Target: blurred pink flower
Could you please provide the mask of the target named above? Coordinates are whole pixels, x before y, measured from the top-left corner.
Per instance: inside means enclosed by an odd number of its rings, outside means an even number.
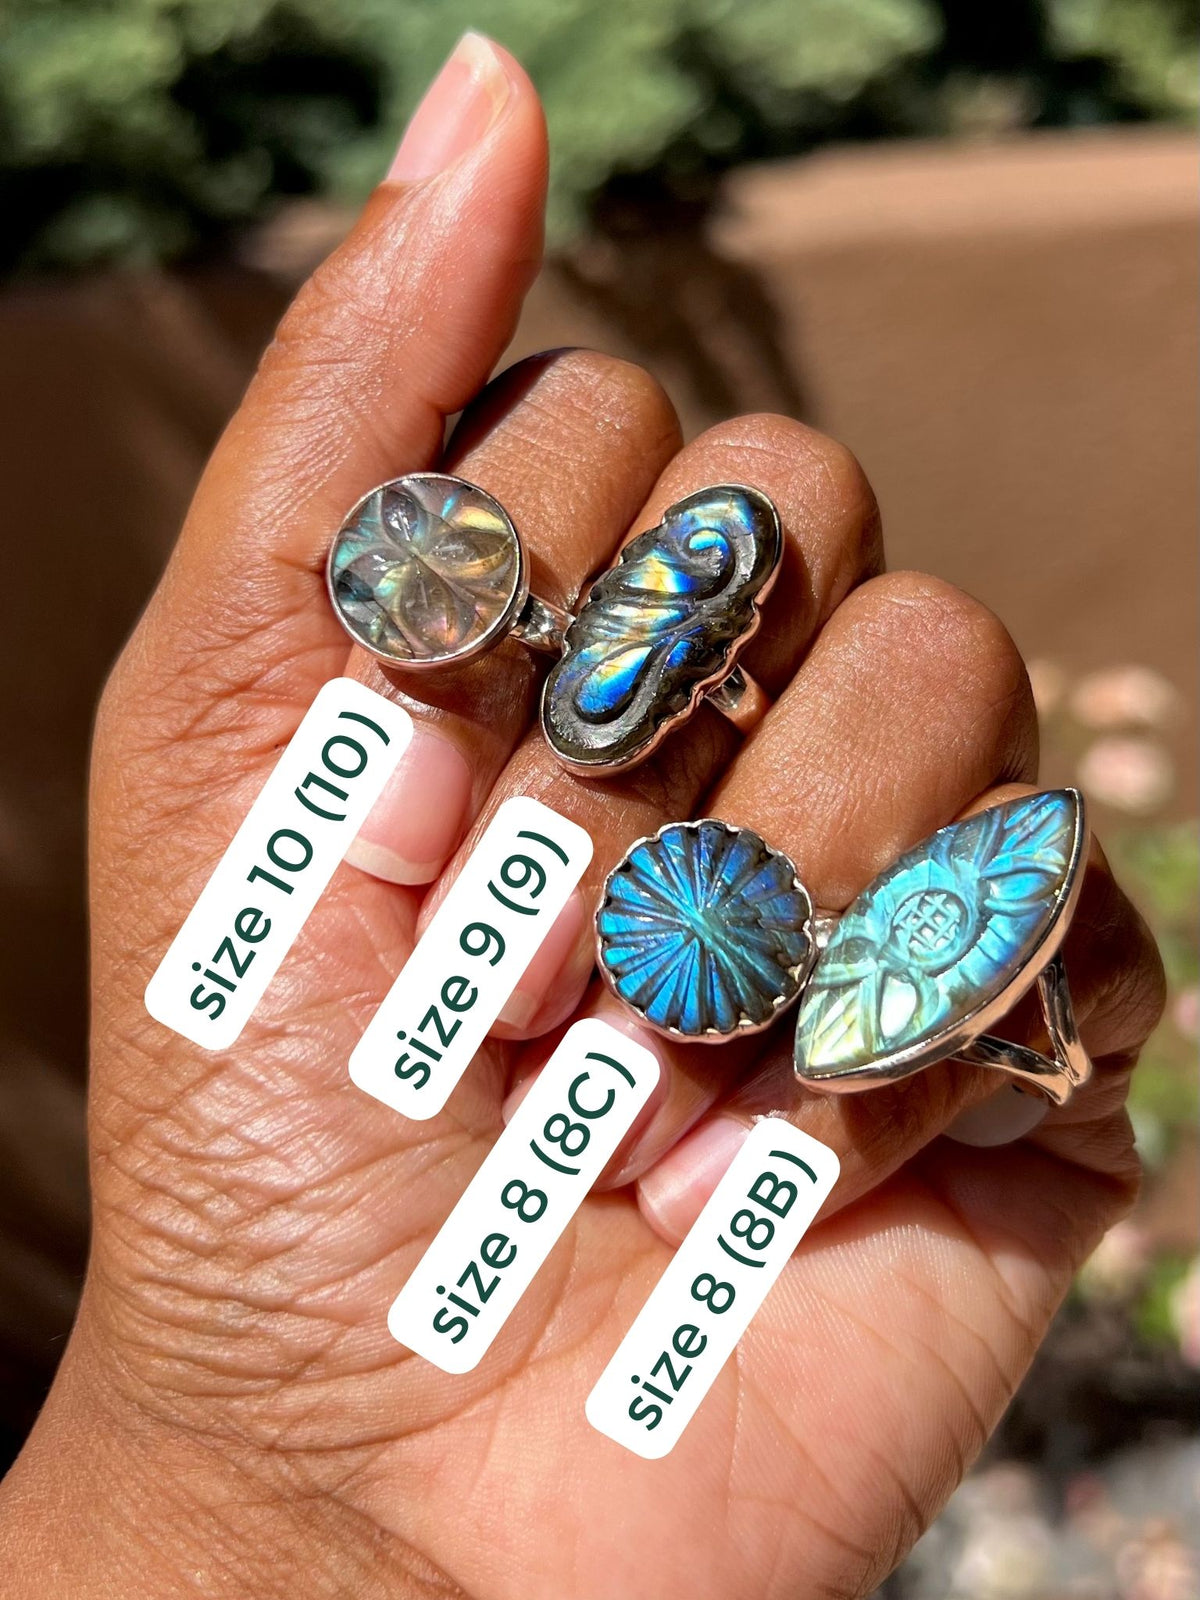
[[[1055,711],[1062,699],[1066,684],[1066,673],[1058,663],[1044,657],[1029,661],[1027,668],[1034,700],[1039,716],[1045,718]]]
[[[1068,1482],[1065,1498],[1065,1512],[1072,1531],[1098,1551],[1109,1552],[1115,1550],[1128,1531],[1128,1520],[1115,1506],[1104,1481],[1097,1473],[1084,1471]]]
[[[1077,775],[1080,785],[1091,798],[1117,809],[1133,813],[1142,813],[1156,810],[1172,793],[1175,769],[1166,750],[1154,740],[1133,736],[1108,736],[1098,740],[1085,752],[1078,765]]]
[[[1122,1600],[1200,1600],[1200,1577],[1194,1555],[1168,1522],[1156,1519],[1146,1523],[1140,1538],[1129,1542],[1118,1553],[1116,1565]]]
[[[1132,725],[1162,728],[1174,721],[1180,708],[1180,694],[1169,681],[1153,669],[1136,665],[1122,665],[1090,673],[1079,681],[1070,696],[1070,708],[1076,718],[1086,726],[1099,730],[1109,730]]]
[[[1151,1240],[1136,1222],[1125,1220],[1117,1223],[1107,1232],[1080,1271],[1079,1285],[1086,1298],[1101,1300],[1119,1300],[1127,1298],[1141,1282],[1152,1254]]]
[[[1172,1015],[1175,1025],[1181,1034],[1190,1039],[1200,1039],[1200,986],[1193,985],[1181,990],[1174,1000],[1172,1007]]]
[[[1177,1285],[1171,1297],[1170,1310],[1182,1357],[1192,1366],[1200,1369],[1200,1256],[1193,1261],[1182,1281]]]

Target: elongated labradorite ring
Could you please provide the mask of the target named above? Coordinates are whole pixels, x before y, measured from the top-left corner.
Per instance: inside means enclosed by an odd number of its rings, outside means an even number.
[[[350,512],[331,543],[326,584],[336,616],[354,641],[390,667],[418,672],[452,667],[475,659],[509,637],[558,658],[544,685],[541,709],[543,733],[559,761],[576,772],[607,775],[642,762],[669,732],[688,718],[704,697],[745,732],[761,718],[770,703],[736,661],[759,625],[761,606],[776,577],[782,557],[782,534],[776,508],[762,492],[737,484],[707,488],[670,507],[659,524],[628,542],[614,567],[594,582],[576,616],[530,593],[527,556],[517,529],[500,503],[477,486],[446,474],[422,473],[396,478],[371,490]]]
[[[1018,1087],[1036,1090],[1059,1105],[1090,1076],[1092,1065],[1079,1037],[1060,948],[1081,890],[1088,836],[1082,795],[1069,788],[1014,799],[939,830],[880,875],[838,919],[822,919],[816,932],[820,949],[797,1016],[795,1074],[808,1087],[836,1093],[861,1091],[903,1079],[938,1061],[951,1058],[1005,1072]],[[988,1031],[1036,983],[1050,1054],[992,1036]]]
[[[668,508],[659,524],[628,541],[614,566],[595,581],[567,632],[563,654],[548,675],[543,694],[542,723],[546,739],[560,760],[574,771],[617,771],[641,762],[705,698],[744,731],[756,724],[769,706],[764,693],[736,666],[739,654],[758,629],[762,605],[778,574],[783,550],[781,524],[772,502],[761,492],[738,484],[703,489]]]
[[[717,1043],[765,1029],[798,997],[816,953],[811,900],[788,857],[770,848],[757,833],[712,818],[669,825],[635,843],[606,879],[595,918],[599,970],[608,986],[637,1015],[659,1033],[693,1042]]]

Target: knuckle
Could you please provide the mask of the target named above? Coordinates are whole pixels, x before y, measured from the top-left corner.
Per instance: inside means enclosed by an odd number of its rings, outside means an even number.
[[[634,400],[669,409],[671,404],[660,382],[645,368],[633,361],[585,346],[572,346],[551,352],[549,366],[570,383],[599,391],[631,396]]]
[[[914,638],[920,640],[923,656],[952,675],[952,682],[969,690],[981,687],[990,698],[1011,697],[1014,693],[1028,694],[1028,681],[1023,658],[1005,625],[986,605],[947,581],[919,572],[899,572],[879,576],[859,592],[861,601],[878,608],[879,625],[911,646]]]
[[[818,471],[829,511],[838,513],[844,522],[852,517],[867,524],[877,523],[879,516],[876,499],[866,474],[854,452],[841,442],[808,428],[803,428],[799,442],[805,446],[808,458]]]
[[[575,347],[535,354],[516,362],[497,377],[468,406],[451,442],[448,459],[459,467],[481,472],[502,462],[515,483],[531,483],[528,460],[531,451],[539,463],[538,482],[546,481],[550,467],[567,471],[577,483],[592,486],[625,481],[623,466],[669,458],[679,446],[679,424],[672,404],[658,381],[637,365],[593,350]]]
[[[875,497],[865,473],[855,454],[845,444],[793,418],[773,413],[749,413],[713,426],[696,440],[696,448],[717,456],[733,458],[742,454],[759,455],[772,464],[772,478],[810,504],[821,516],[878,515]]]
[[[1167,988],[1164,968],[1156,947],[1151,943],[1138,960],[1126,959],[1123,984],[1114,1000],[1114,1027],[1120,1042],[1131,1041],[1126,1047],[1140,1050],[1163,1017],[1167,999]]]
[[[347,362],[363,363],[365,340],[370,351],[385,350],[395,336],[395,321],[388,318],[367,285],[350,281],[344,265],[336,254],[321,266],[301,288],[285,314],[264,354],[261,370],[266,372],[299,364],[318,370],[325,366],[335,369]]]
[[[904,681],[906,697],[921,704],[923,716],[944,729],[945,738],[973,756],[968,764],[974,772],[979,756],[985,756],[990,780],[1031,780],[1036,774],[1038,738],[1036,712],[1024,661],[1008,630],[988,606],[948,582],[924,573],[900,572],[876,576],[843,603],[861,644],[877,662],[886,662],[893,684]]]
[[[1090,1047],[1102,1054],[1139,1051],[1162,1017],[1167,1002],[1167,980],[1161,952],[1145,920],[1110,873],[1098,850],[1085,876],[1083,896],[1072,932],[1074,944],[1086,941],[1085,982],[1080,995],[1087,1012],[1085,1026]],[[1068,966],[1071,960],[1071,947],[1068,943]]]
[[[378,408],[378,386],[382,375],[394,370],[406,344],[429,314],[428,262],[414,231],[415,221],[404,211],[382,223],[364,217],[341,245],[323,261],[297,291],[260,360],[254,384],[259,393],[282,401],[301,415],[321,418],[335,399],[339,407],[358,406],[366,423]]]
[[[725,479],[748,481],[767,491],[777,501],[791,543],[800,546],[806,561],[821,574],[819,586],[825,597],[821,615],[826,617],[860,579],[883,570],[882,526],[878,503],[862,466],[849,447],[793,418],[767,413],[743,415],[707,430],[684,454],[696,451],[704,461],[706,481]]]
[[[636,427],[643,441],[662,438],[673,444],[678,440],[679,424],[672,402],[658,380],[636,363],[587,348],[572,348],[553,353],[536,387],[543,406],[578,417],[591,436],[621,433]]]

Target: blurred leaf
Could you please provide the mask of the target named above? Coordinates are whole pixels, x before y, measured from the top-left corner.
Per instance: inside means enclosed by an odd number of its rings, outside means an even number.
[[[1200,919],[1200,828],[1193,822],[1170,825],[1155,825],[1116,831],[1106,847],[1115,873],[1158,930],[1196,927]]]
[[[1164,116],[1194,113],[1200,96],[1200,86],[1195,57],[1195,38],[1200,16],[1195,0],[1107,0],[1051,0],[1050,13],[1057,47],[1069,56],[1100,56],[1117,63],[1120,83],[1133,100]]]
[[[314,192],[353,202],[384,172],[406,117],[459,34],[469,26],[491,33],[521,57],[543,92],[552,135],[551,232],[559,240],[580,228],[606,187],[626,176],[642,178],[648,211],[678,188],[703,198],[722,169],[739,160],[802,152],[825,140],[1187,113],[1196,100],[1189,62],[1196,25],[1194,0],[1025,0],[998,13],[971,0],[276,0],[0,0],[0,196],[8,223],[0,242],[0,269],[173,256],[266,215],[281,196]]]
[[[1150,1343],[1175,1345],[1179,1340],[1171,1301],[1187,1275],[1191,1264],[1187,1257],[1164,1253],[1150,1264],[1146,1282],[1136,1304],[1134,1318],[1136,1328],[1141,1337]]]

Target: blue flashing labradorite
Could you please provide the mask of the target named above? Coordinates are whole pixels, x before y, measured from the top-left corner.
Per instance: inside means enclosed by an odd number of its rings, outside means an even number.
[[[876,879],[844,914],[817,962],[797,1019],[795,1070],[805,1082],[829,1084],[861,1074],[902,1076],[950,1053],[980,1029],[971,1022],[1026,971],[1031,982],[1038,969],[1037,955],[1069,897],[1082,854],[1082,802],[1074,790],[1045,792],[1008,802],[938,831]]]
[[[758,625],[758,608],[777,571],[783,551],[779,519],[768,497],[753,489],[727,485],[705,489],[670,507],[660,525],[636,537],[625,547],[616,566],[597,580],[567,634],[564,654],[548,675],[543,698],[543,729],[553,750],[568,765],[614,770],[638,761],[672,725],[688,715],[699,695],[729,673],[741,646]]]
[[[596,918],[600,969],[609,985],[622,1000],[659,1030],[698,1040],[713,1040],[766,1026],[798,992],[812,958],[811,903],[788,857],[770,849],[756,833],[711,819],[673,824],[634,845],[608,878]]]
[[[523,564],[517,534],[502,507],[487,493],[461,480],[442,474],[414,474],[380,485],[362,500],[342,525],[330,549],[327,570],[329,592],[338,618],[356,641],[378,657],[400,666],[432,665],[470,658],[501,634],[523,594]]]

